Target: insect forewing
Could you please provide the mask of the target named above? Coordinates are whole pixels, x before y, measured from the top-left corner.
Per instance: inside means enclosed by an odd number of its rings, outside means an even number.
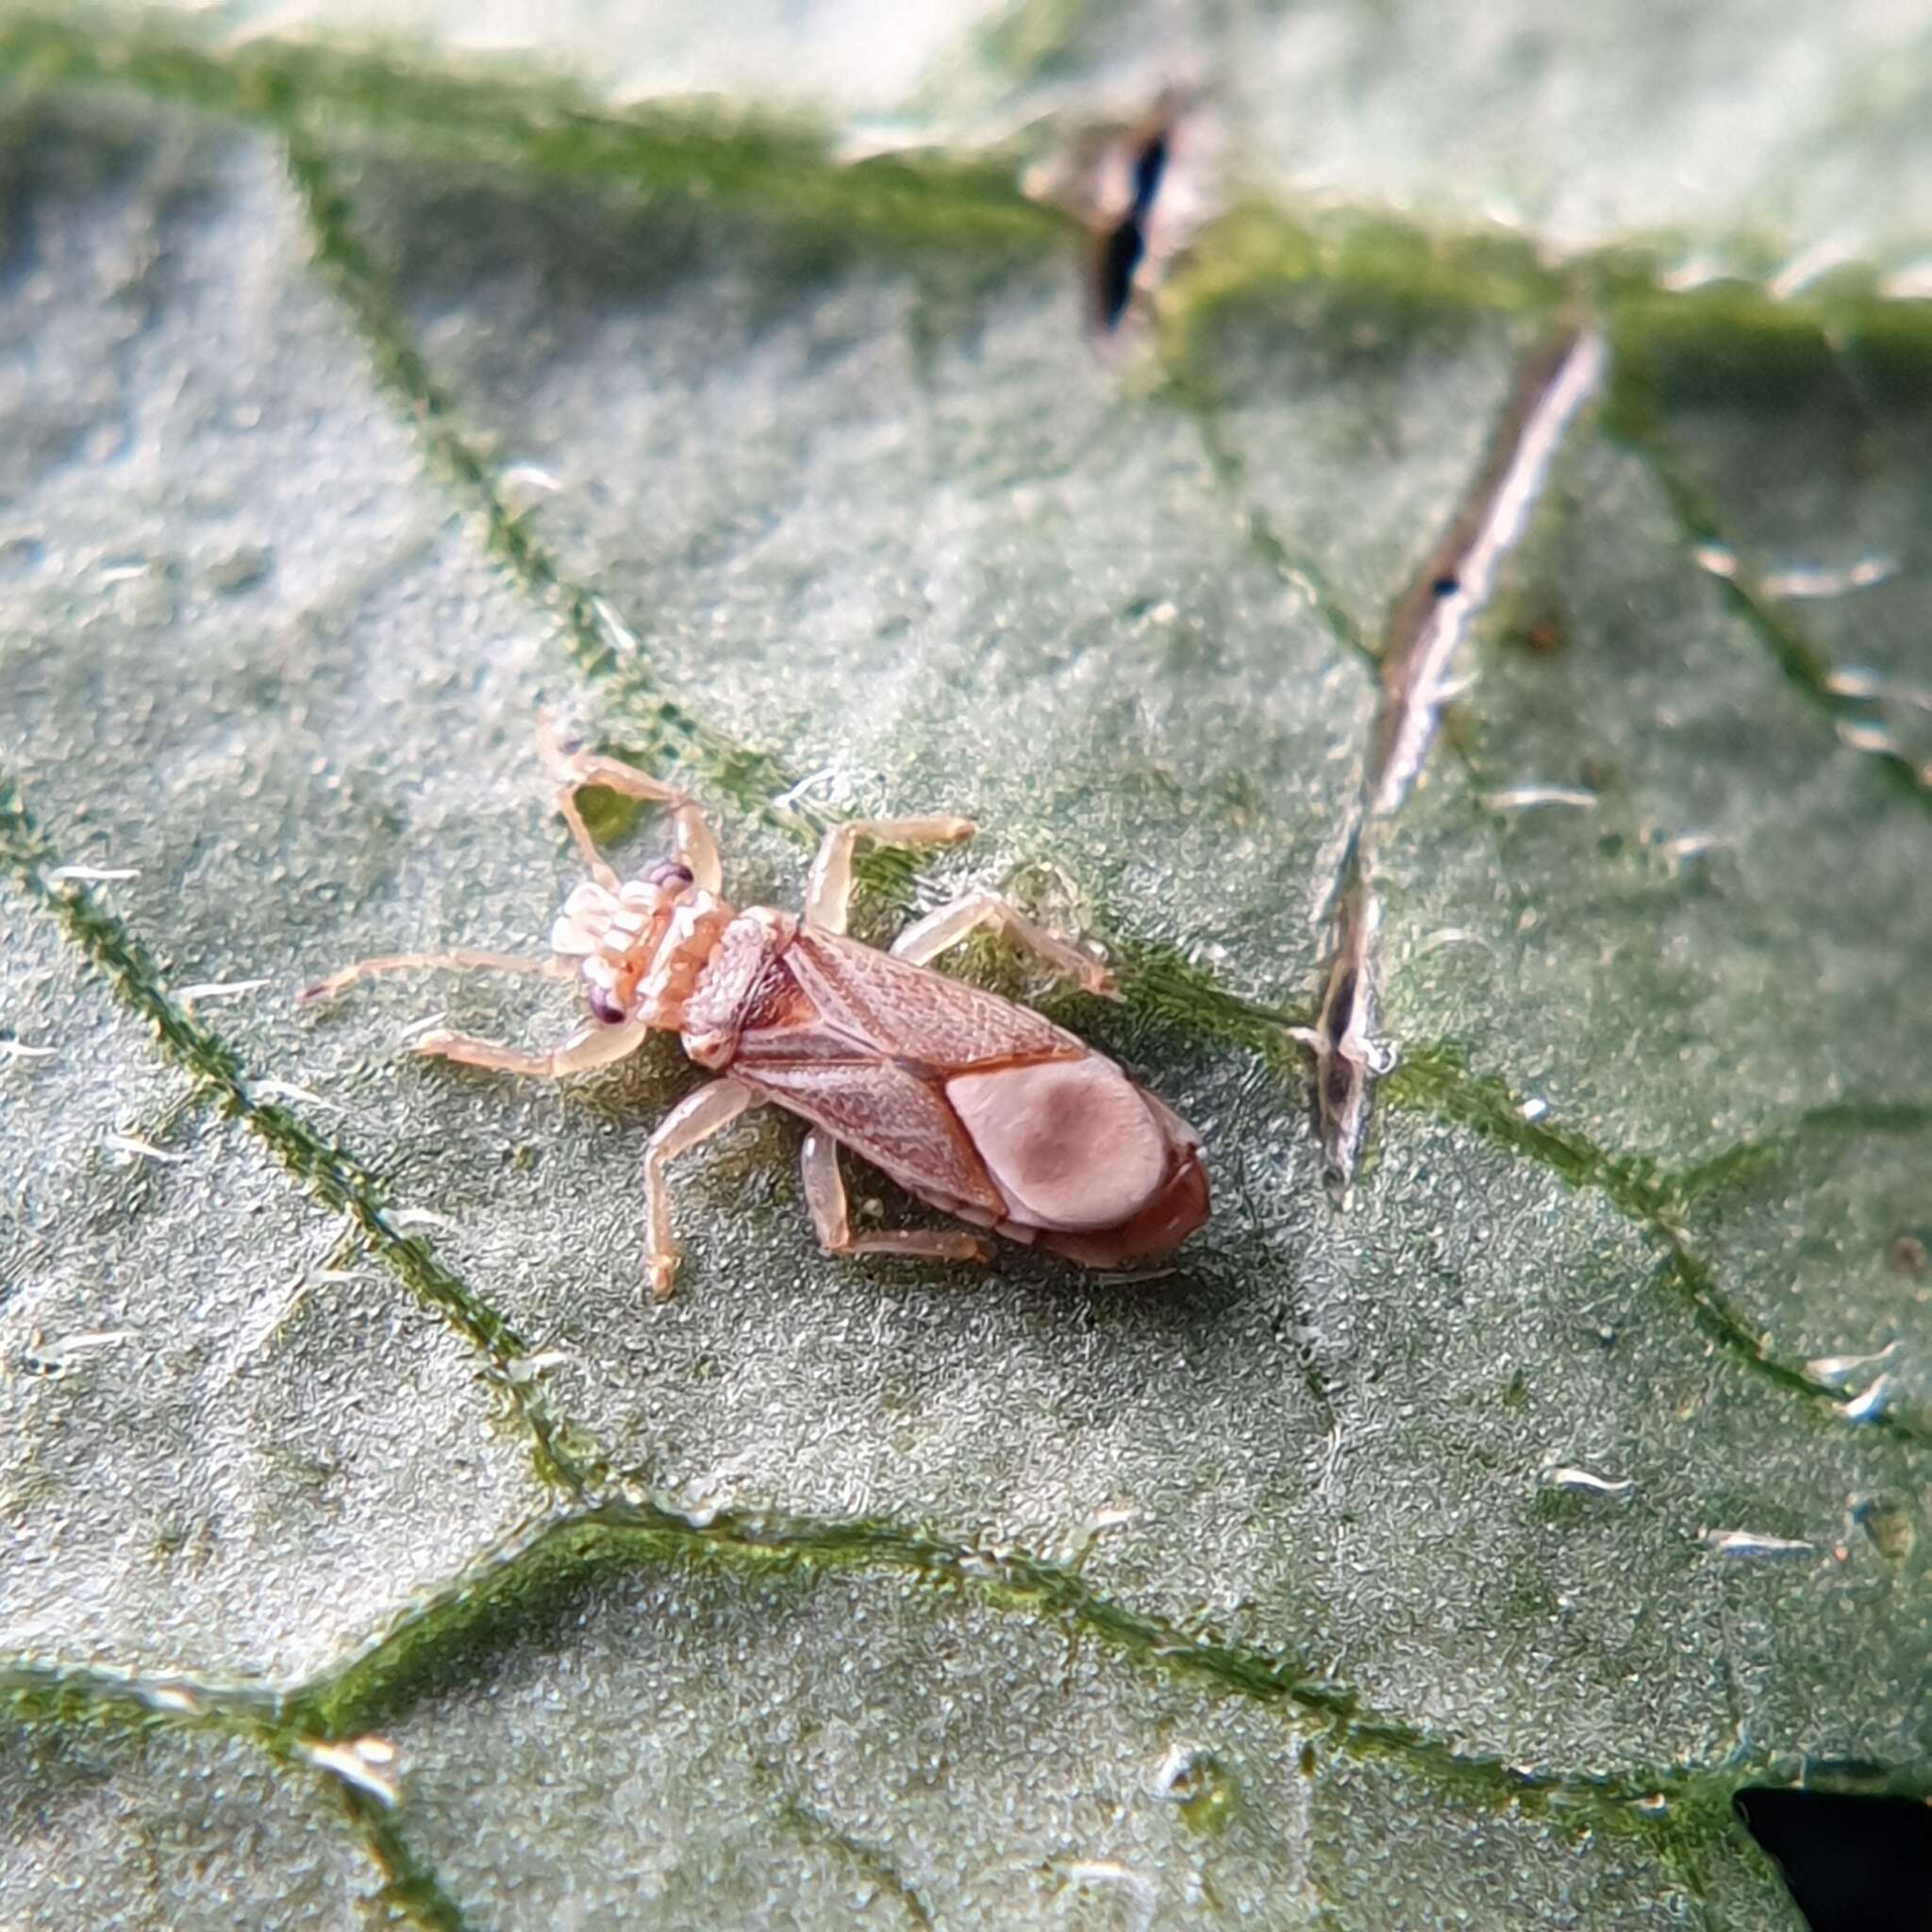
[[[844,1061],[742,1057],[731,1066],[734,1076],[809,1121],[917,1194],[949,1210],[987,1221],[1004,1218],[1007,1209],[972,1141],[939,1086],[880,1056]]]
[[[826,1024],[876,1051],[946,1074],[1000,1061],[1082,1057],[1089,1051],[1084,1042],[1024,1008],[841,936],[805,927],[782,959]]]
[[[747,1026],[740,1040],[732,1074],[818,1125],[914,1191],[953,1212],[1019,1230],[1106,1229],[1126,1224],[1156,1200],[1191,1141],[1108,1058],[1025,1008],[836,936],[806,928],[774,964],[786,984],[761,986],[758,1007],[770,1023]]]
[[[1089,1050],[1077,1039],[1024,1008],[839,936],[805,927],[771,969],[791,981],[790,989],[761,988],[759,1006],[776,1024],[749,1026],[740,1039],[732,1074],[813,1123],[915,1192],[943,1207],[982,1219],[1005,1219],[1008,1208],[943,1088],[946,1078],[977,1068],[1084,1058]]]

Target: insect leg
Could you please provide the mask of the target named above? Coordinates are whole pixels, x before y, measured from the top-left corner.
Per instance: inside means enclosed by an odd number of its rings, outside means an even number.
[[[672,1160],[721,1131],[747,1108],[765,1104],[762,1096],[740,1082],[724,1078],[706,1084],[686,1097],[659,1124],[647,1144],[644,1160],[645,1191],[645,1237],[649,1284],[655,1297],[668,1296],[676,1263],[676,1249],[671,1234],[665,1169]]]
[[[430,968],[503,971],[557,978],[574,977],[575,967],[556,958],[541,960],[475,950],[458,949],[447,952],[387,956],[361,960],[344,968],[322,981],[301,989],[295,997],[301,1005],[330,997],[365,977],[402,971]]]
[[[992,1257],[990,1242],[963,1231],[891,1230],[855,1238],[851,1232],[845,1188],[839,1170],[837,1142],[816,1129],[808,1135],[803,1153],[804,1188],[820,1245],[827,1254],[841,1256],[882,1254],[986,1263]]]
[[[882,843],[908,845],[958,843],[972,837],[976,828],[972,822],[950,815],[897,820],[857,820],[837,825],[827,832],[811,867],[806,891],[805,916],[808,923],[836,934],[845,932],[851,890],[854,847],[861,838]]]
[[[587,785],[600,786],[639,800],[664,805],[672,815],[675,857],[691,871],[696,887],[714,895],[722,889],[722,868],[716,841],[699,809],[681,791],[618,759],[581,751],[565,752],[546,720],[539,719],[539,746],[558,787],[558,806],[592,875],[608,890],[617,890],[618,876],[597,852],[576,803],[576,791]]]
[[[547,1053],[533,1053],[504,1044],[441,1029],[427,1033],[409,1043],[416,1054],[525,1075],[556,1079],[611,1063],[635,1050],[648,1035],[648,1026],[639,1020],[612,1025],[602,1025],[575,1033],[559,1047]]]
[[[891,949],[893,955],[915,964],[925,964],[981,925],[991,924],[1093,993],[1116,999],[1121,996],[1113,977],[1101,963],[1031,922],[994,893],[978,890],[916,922],[900,934]]]

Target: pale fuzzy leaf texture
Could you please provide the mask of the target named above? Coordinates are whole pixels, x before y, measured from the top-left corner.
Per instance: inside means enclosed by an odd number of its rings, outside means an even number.
[[[219,42],[184,18],[0,21],[0,1233],[1,1920],[25,1926],[774,1926],[1797,1927],[1779,1881],[1727,1809],[1751,1780],[1932,1790],[1932,324],[1886,281],[1928,245],[1924,125],[1884,64],[1932,29],[1871,8],[1840,30],[1789,13],[1724,68],[1715,13],[1678,59],[1629,22],[1470,27],[1417,8],[1120,19],[1037,3],[991,15],[791,11],[734,67],[708,14],[604,35],[597,11],[372,14],[415,45],[340,54],[272,35],[344,27],[282,7]],[[647,1126],[695,1082],[672,1043],[560,1089],[409,1059],[419,1024],[545,1042],[575,1024],[561,990],[488,976],[388,978],[300,1010],[293,991],[364,954],[452,944],[535,954],[578,872],[534,750],[541,708],[689,787],[714,817],[736,898],[794,907],[816,833],[841,816],[956,810],[982,827],[960,852],[861,868],[864,935],[983,884],[1109,949],[1125,1003],[1073,996],[989,943],[956,961],[1113,1053],[1203,1133],[1216,1212],[1159,1278],[1109,1283],[1009,1249],[991,1272],[820,1256],[799,1195],[794,1124],[757,1114],[676,1173],[677,1297],[644,1296],[639,1159]],[[1529,353],[1586,311],[1612,354],[1460,658],[1423,782],[1358,837],[1395,609],[1464,508]],[[1245,202],[1199,231],[1116,345],[1091,341],[1079,226],[1015,188],[1184,77]],[[1380,1027],[1397,1049],[1346,1204],[1325,1184],[1306,1056],[1339,882],[1376,897]],[[551,64],[604,69],[574,104],[532,71],[467,57],[534,34]],[[860,1224],[921,1211],[853,1167]],[[640,863],[661,828],[599,814]],[[1837,251],[1835,275],[1776,276],[1797,250]],[[845,162],[889,136],[950,153]],[[1419,173],[1439,120],[1466,141]]]

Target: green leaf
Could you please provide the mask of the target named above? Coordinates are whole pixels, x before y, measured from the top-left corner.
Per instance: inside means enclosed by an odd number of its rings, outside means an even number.
[[[842,14],[737,56],[704,20],[571,18],[544,51],[595,87],[475,64],[424,10],[415,50],[201,35],[168,18],[0,16],[0,841],[11,874],[0,966],[0,1371],[8,1384],[0,1671],[9,1700],[0,1890],[28,1925],[421,1924],[1797,1925],[1728,1800],[1753,1780],[1932,1793],[1926,1013],[1932,330],[1903,273],[1927,235],[1895,23],[1790,21],[1737,70],[1598,25],[1441,30],[1410,12],[1241,17],[1166,50],[1149,21],[1040,6],[923,16],[886,57]],[[991,943],[956,969],[1036,1000],[1126,1065],[1202,1131],[1216,1212],[1158,1278],[1109,1282],[1008,1248],[990,1273],[819,1255],[796,1184],[796,1124],[758,1114],[677,1170],[678,1295],[643,1294],[639,1164],[645,1131],[698,1077],[666,1040],[617,1072],[552,1088],[410,1058],[419,1024],[543,1042],[574,1024],[567,994],[508,977],[388,977],[299,1010],[291,992],[362,955],[459,945],[535,955],[579,872],[534,748],[542,708],[694,791],[721,832],[735,900],[794,906],[817,835],[847,816],[957,809],[981,827],[962,851],[867,860],[858,915],[873,941],[966,886],[995,886],[1113,957],[1124,1003],[1071,995]],[[1079,223],[1026,196],[1184,69],[1203,93],[1176,132],[1174,195],[1223,194],[1116,344],[1091,341]],[[1579,325],[1607,341],[1610,375],[1557,425],[1475,611],[1419,783],[1370,811],[1392,729],[1414,721],[1426,588],[1502,521],[1492,482]],[[1338,1062],[1335,908],[1394,1051],[1344,1200],[1310,1103]],[[594,823],[641,863],[660,828],[593,795]],[[924,1211],[850,1165],[858,1213],[894,1225]],[[1824,49],[1839,78],[1790,101],[1780,75]],[[1507,186],[1529,237],[1479,227]]]

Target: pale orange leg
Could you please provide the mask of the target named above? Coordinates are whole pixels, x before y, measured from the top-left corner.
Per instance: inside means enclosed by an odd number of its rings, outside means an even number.
[[[851,820],[827,831],[809,872],[805,899],[806,922],[825,931],[842,934],[846,928],[851,892],[854,849],[859,839],[898,845],[950,844],[969,840],[976,829],[971,821],[943,815],[894,820]]]
[[[807,1136],[803,1156],[804,1189],[820,1245],[830,1256],[887,1255],[986,1263],[993,1257],[991,1242],[962,1231],[890,1230],[856,1237],[851,1232],[845,1187],[839,1170],[837,1142],[816,1129]]]
[[[558,1048],[543,1053],[532,1053],[508,1045],[441,1029],[428,1032],[409,1043],[415,1054],[528,1076],[557,1079],[607,1065],[634,1052],[650,1032],[646,1023],[634,1020],[612,1025],[602,1025],[575,1033]]]
[[[671,1161],[717,1134],[747,1109],[764,1104],[763,1096],[739,1082],[724,1077],[703,1086],[686,1097],[658,1125],[647,1144],[644,1159],[645,1197],[645,1241],[649,1284],[653,1294],[661,1299],[670,1293],[677,1257],[671,1233],[665,1170]]]
[[[1111,974],[1100,962],[1031,922],[1005,901],[990,891],[976,891],[920,920],[901,933],[891,949],[893,955],[915,964],[925,964],[982,925],[991,925],[1075,981],[1087,991],[1113,999],[1122,997]]]
[[[571,978],[575,971],[570,963],[555,958],[541,960],[467,949],[437,953],[419,953],[374,958],[356,962],[322,981],[299,990],[297,1003],[306,1004],[330,997],[363,978],[397,972],[423,969],[490,970],[557,978]]]
[[[696,887],[716,896],[722,887],[722,866],[715,840],[697,807],[681,791],[618,759],[581,751],[565,752],[546,719],[539,719],[539,743],[543,758],[558,785],[558,806],[592,876],[608,890],[618,890],[619,876],[596,850],[576,803],[576,791],[585,785],[600,786],[636,799],[667,807],[673,820],[675,856],[691,871]]]

